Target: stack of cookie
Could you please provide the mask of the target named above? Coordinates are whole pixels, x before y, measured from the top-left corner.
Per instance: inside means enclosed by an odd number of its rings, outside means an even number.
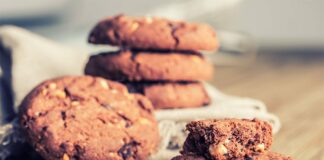
[[[183,145],[182,155],[174,157],[172,160],[233,160],[231,159],[240,160],[292,160],[292,157],[281,155],[281,154],[269,151],[269,149],[272,143],[272,127],[266,122],[254,119],[255,120],[239,119],[224,119],[222,120],[203,120],[190,122],[186,127],[189,132],[189,134]]]
[[[203,56],[199,51],[202,50],[212,51],[218,49],[218,43],[214,30],[209,26],[205,24],[190,23],[178,21],[174,21],[161,18],[137,17],[131,17],[121,15],[105,19],[98,23],[91,32],[89,38],[89,42],[95,44],[100,44],[111,45],[120,47],[120,51],[108,52],[92,56],[86,66],[85,73],[89,75],[98,76],[121,82],[127,85],[130,92],[134,92],[143,94],[149,98],[156,109],[179,108],[184,108],[197,107],[209,104],[210,100],[205,90],[201,81],[210,79],[213,75],[213,66]]]

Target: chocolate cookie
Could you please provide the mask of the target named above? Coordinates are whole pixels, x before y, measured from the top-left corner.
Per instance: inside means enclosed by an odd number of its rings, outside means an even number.
[[[129,94],[126,87],[119,83],[89,76],[70,76],[49,80],[41,84],[28,94],[21,105],[20,114],[21,125],[26,133],[27,137],[38,153],[43,157],[50,160],[59,159],[67,160],[72,159],[82,159],[101,160],[106,159],[123,160],[146,159],[151,153],[155,152],[157,146],[159,142],[159,137],[157,123],[152,114],[152,105],[148,99],[138,94]]]
[[[213,28],[206,24],[192,23],[178,21],[174,21],[162,18],[152,17],[133,17],[121,15],[113,17],[109,17],[99,22],[92,30],[88,38],[88,42],[96,44],[107,44],[135,49],[156,50],[216,50],[219,45]]]
[[[89,75],[100,76],[109,79],[121,81],[138,81],[142,80],[147,81],[188,81],[207,80],[212,78],[213,72],[213,66],[207,61],[198,53],[184,54],[171,52],[163,53],[159,52],[123,51],[118,51],[116,52],[110,52],[92,56],[87,64],[85,69],[85,73]]]
[[[145,82],[147,83],[126,83],[127,86],[130,92],[140,93],[146,96],[152,102],[155,109],[160,109],[183,108],[189,108],[198,107],[206,105],[210,103],[210,99],[204,88],[203,84],[199,82],[167,82],[163,83],[161,82],[151,83]]]
[[[267,151],[270,147],[272,143],[272,129],[270,125],[266,122],[254,119],[255,120],[239,119],[225,119],[223,120],[209,120],[193,121],[186,125],[186,127],[189,132],[189,134],[184,144],[182,153],[185,154],[190,153],[194,153],[198,155],[201,155],[208,159],[217,160],[232,159],[236,159],[248,157],[252,157],[257,154],[261,154]]]

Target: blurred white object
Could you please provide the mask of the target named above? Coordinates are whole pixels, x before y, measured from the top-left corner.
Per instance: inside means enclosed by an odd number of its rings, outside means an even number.
[[[10,20],[15,19],[33,18],[37,18],[55,15],[60,13],[60,9],[61,10],[71,1],[67,0],[23,0],[25,1],[17,0],[0,0],[0,19]]]
[[[223,30],[218,30],[217,33],[217,37],[219,40],[220,44],[220,48],[217,54],[206,54],[205,56],[209,57],[210,60],[215,64],[220,66],[245,65],[249,64],[254,61],[257,55],[257,46],[255,41],[250,35],[243,33],[231,31]]]
[[[319,48],[323,49],[324,37],[324,32],[323,28],[324,24],[324,12],[323,8],[324,4],[324,0],[251,0],[244,0],[237,8],[235,18],[231,19],[232,23],[224,26],[226,28],[232,30],[240,30],[249,33],[258,40],[259,45],[263,47],[268,47],[273,49],[280,48],[288,49],[301,48]]]
[[[192,19],[194,18],[203,16],[207,14],[214,13],[219,13],[224,11],[225,10],[230,9],[234,6],[238,5],[242,0],[206,0],[200,1],[202,0],[187,0],[183,1],[174,1],[171,3],[160,5],[154,8],[147,11],[147,14],[151,16],[159,16],[171,18],[182,19]]]

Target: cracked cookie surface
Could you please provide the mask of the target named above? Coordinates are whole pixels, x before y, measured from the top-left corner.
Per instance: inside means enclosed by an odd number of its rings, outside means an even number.
[[[149,51],[145,52],[141,51],[131,51],[127,50],[123,51],[109,52],[91,56],[91,57],[85,68],[85,73],[91,75],[103,77],[109,79],[121,81],[188,81],[209,80],[213,75],[213,68],[212,64],[207,61],[202,55],[196,52],[189,52],[192,54],[188,54],[177,52],[155,52]]]
[[[149,100],[141,95],[128,93],[127,88],[123,85],[119,83],[99,78],[88,76],[69,76],[45,81],[28,94],[20,106],[20,119],[21,125],[26,133],[28,139],[39,154],[46,159],[82,159],[101,160],[105,159],[122,160],[145,159],[151,154],[154,153],[159,142],[159,137],[157,123],[152,113],[152,106]]]
[[[202,83],[200,82],[142,82],[127,82],[125,83],[128,88],[130,92],[143,94],[151,101],[155,109],[164,109],[185,108],[192,108],[204,106],[210,104],[210,99]]]
[[[109,17],[99,22],[92,30],[88,38],[88,42],[96,44],[107,44],[135,49],[166,50],[209,50],[209,51],[218,49],[219,45],[213,28],[206,24],[182,22],[183,21],[174,21],[162,18],[154,17],[133,17],[121,15]]]
[[[272,143],[272,129],[270,125],[266,122],[255,119],[253,120],[241,119],[224,119],[222,120],[209,120],[193,121],[187,124],[186,127],[189,132],[189,134],[184,144],[182,154],[194,153],[198,155],[204,156],[206,159],[217,160],[235,159],[252,157],[257,154],[261,154],[266,152],[270,147]]]

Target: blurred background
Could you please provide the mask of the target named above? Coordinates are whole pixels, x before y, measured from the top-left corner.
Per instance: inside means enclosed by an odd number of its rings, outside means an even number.
[[[265,0],[205,0],[201,1],[197,0],[182,0],[174,1],[170,0],[158,1],[153,1],[139,0],[135,2],[129,0],[117,1],[95,0],[97,1],[83,0],[29,0],[22,2],[14,0],[0,0],[1,4],[0,9],[0,24],[13,24],[18,25],[50,38],[61,41],[70,41],[72,43],[79,43],[73,39],[79,38],[83,38],[81,42],[85,42],[86,35],[96,22],[104,17],[121,13],[132,15],[155,15],[173,18],[186,19],[196,21],[207,22],[219,29],[225,29],[245,32],[250,34],[257,39],[258,45],[262,48],[301,48],[306,49],[323,48],[324,36],[324,12],[322,8],[324,1],[320,0],[273,0],[269,1]]]
[[[279,116],[283,124],[283,128],[275,138],[273,150],[290,155],[296,159],[304,160],[308,159],[315,160],[324,159],[324,71],[324,0],[318,0],[197,0],[181,0],[175,1],[171,0],[155,1],[138,0],[135,2],[130,0],[118,1],[97,0],[93,1],[87,0],[27,0],[23,2],[16,0],[0,0],[0,25],[10,24],[22,27],[59,42],[76,47],[87,47],[87,35],[96,22],[104,17],[121,13],[129,15],[140,15],[157,16],[209,23],[219,31],[228,31],[241,35],[249,37],[248,44],[258,44],[258,55],[249,65],[239,66],[216,66],[215,78],[211,83],[226,93],[260,99],[266,103],[270,111]]]

